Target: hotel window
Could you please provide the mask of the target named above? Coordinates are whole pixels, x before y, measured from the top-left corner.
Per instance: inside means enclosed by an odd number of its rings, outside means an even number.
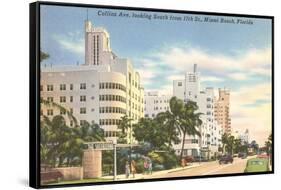
[[[47,85],[47,91],[53,91],[53,85]]]
[[[66,101],[66,97],[65,96],[61,96],[60,98],[60,102],[63,103],[67,102]]]
[[[43,91],[43,85],[40,85],[40,91]]]
[[[47,115],[50,116],[54,115],[53,114],[53,110],[52,109],[48,109],[47,111]]]
[[[70,124],[71,128],[73,125],[73,121],[71,119]]]
[[[80,96],[80,102],[86,102],[86,96],[82,95],[84,96]]]
[[[73,96],[70,96],[70,102],[73,102]]]
[[[81,83],[80,86],[81,91],[82,89],[86,89],[86,83]]]
[[[86,124],[87,123],[86,120],[80,120],[80,126],[82,126]]]
[[[73,84],[70,84],[70,90],[73,90]]]
[[[86,109],[87,108],[84,107],[80,108],[80,114],[86,114]]]
[[[47,101],[49,102],[53,102],[53,97],[47,97]]]
[[[60,89],[61,91],[66,90],[66,84],[60,84]]]
[[[61,115],[65,115],[66,114],[66,110],[62,109],[61,108],[60,113]]]
[[[73,114],[73,108],[70,108],[70,113]]]
[[[182,82],[178,82],[178,86],[182,86]]]
[[[131,83],[131,73],[129,73],[129,83]]]

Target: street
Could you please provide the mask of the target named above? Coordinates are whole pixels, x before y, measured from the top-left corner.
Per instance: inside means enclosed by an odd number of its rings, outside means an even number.
[[[195,176],[208,175],[223,174],[240,173],[244,173],[244,171],[248,159],[252,158],[253,157],[248,157],[247,159],[235,158],[232,164],[223,164],[221,165],[217,162],[219,161],[203,162],[199,165],[195,167],[184,169],[163,174],[163,173],[158,175],[157,173],[156,173],[152,175],[148,175],[144,177],[145,179],[152,178],[163,178],[187,176]],[[196,163],[195,163],[193,164],[198,164]]]

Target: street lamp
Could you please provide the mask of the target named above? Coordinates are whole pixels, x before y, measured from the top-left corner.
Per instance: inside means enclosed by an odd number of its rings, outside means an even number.
[[[114,156],[114,179],[113,177],[114,181],[116,181],[117,171],[117,161],[116,146],[116,142],[113,142],[113,146]]]

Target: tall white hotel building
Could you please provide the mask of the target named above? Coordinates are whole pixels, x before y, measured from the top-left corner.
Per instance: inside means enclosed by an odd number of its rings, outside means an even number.
[[[181,143],[174,145],[174,150],[175,148],[177,154],[180,154],[182,140],[185,144],[185,148],[183,154],[185,156],[190,155],[195,156],[199,156],[200,154],[205,157],[211,157],[217,152],[221,142],[222,128],[215,119],[214,113],[215,105],[215,101],[214,88],[208,87],[202,91],[200,89],[200,74],[197,70],[197,66],[195,63],[193,72],[186,72],[184,80],[173,80],[173,95],[182,100],[186,102],[190,100],[196,102],[199,108],[198,112],[204,113],[200,116],[203,123],[199,128],[202,137],[196,136],[187,135],[185,139],[181,136]]]
[[[170,105],[169,103],[172,96],[168,95],[161,94],[160,95],[158,91],[148,91],[147,93],[146,91],[144,96],[145,102],[145,117],[148,118],[154,118],[156,117],[158,113],[163,112],[169,111],[170,109]]]
[[[106,140],[116,141],[118,131],[117,126],[120,122],[120,118],[126,114],[133,119],[132,124],[138,121],[138,119],[144,117],[144,91],[141,85],[141,81],[139,73],[135,71],[133,66],[129,59],[124,58],[120,58],[113,53],[110,46],[110,35],[104,28],[98,27],[94,27],[88,19],[85,23],[85,64],[81,65],[49,66],[41,66],[41,97],[46,100],[55,102],[61,105],[70,111],[78,120],[81,125],[86,121],[90,123],[98,123],[105,131]],[[60,114],[67,118],[66,114],[56,108],[45,105],[41,105],[41,113],[50,117]],[[73,126],[73,121],[66,120],[68,125]]]

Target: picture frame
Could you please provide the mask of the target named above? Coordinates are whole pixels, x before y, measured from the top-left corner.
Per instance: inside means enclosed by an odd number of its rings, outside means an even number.
[[[270,16],[178,10],[53,2],[39,1],[30,4],[30,113],[30,127],[29,178],[31,188],[45,188],[132,183],[156,181],[268,174],[274,173],[274,17]]]

